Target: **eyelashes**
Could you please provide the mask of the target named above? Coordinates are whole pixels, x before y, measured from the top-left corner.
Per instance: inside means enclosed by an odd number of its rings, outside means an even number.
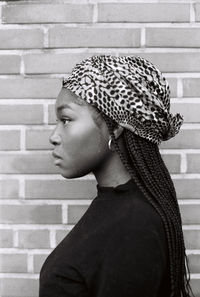
[[[63,118],[62,117],[61,122],[65,125],[71,121],[69,118]]]
[[[61,122],[65,125],[70,122],[71,122],[71,119],[67,118],[59,118],[61,119],[56,119],[57,124],[59,122]]]

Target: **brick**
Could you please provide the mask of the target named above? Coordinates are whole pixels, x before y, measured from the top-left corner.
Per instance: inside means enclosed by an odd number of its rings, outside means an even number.
[[[0,150],[5,150],[3,151],[12,150],[19,150],[20,148],[20,131],[14,130],[0,130]]]
[[[0,55],[0,74],[19,74],[20,72],[20,66],[21,60],[20,56],[14,55]]]
[[[56,233],[56,245],[57,245],[67,236],[70,231],[68,230],[57,230]]]
[[[69,4],[38,4],[40,5],[30,4],[26,5],[20,4],[22,5],[9,5],[3,6],[2,11],[2,22],[5,23],[65,23],[72,22],[72,23],[92,22],[93,6],[89,4],[81,4],[77,5]]]
[[[186,129],[181,129],[178,134],[177,134],[172,138],[166,141],[163,141],[160,146],[161,149],[171,148],[182,149],[191,149],[200,148],[200,130]]]
[[[88,208],[90,206],[86,205],[69,205],[68,208],[68,224],[76,224],[84,214]]]
[[[37,279],[33,279],[21,277],[22,278],[2,278],[1,281],[1,296],[4,297],[34,297],[38,296],[39,288],[39,283]]]
[[[193,199],[200,198],[200,194],[199,190],[200,184],[200,179],[173,179],[173,180],[177,194],[178,199]],[[192,192],[191,190],[192,188]]]
[[[189,4],[161,3],[143,3],[139,4],[139,3],[135,4],[131,3],[104,3],[102,4],[98,4],[98,21],[101,22],[145,22],[143,23],[152,22],[189,22],[190,18],[190,9]]]
[[[200,230],[183,230],[185,243],[186,247],[186,249],[200,249]]]
[[[180,171],[180,155],[174,155],[170,154],[168,155],[162,154],[162,158],[164,161],[170,173],[179,173]]]
[[[187,173],[200,173],[200,154],[187,154]]]
[[[21,28],[19,29],[0,29],[0,48],[3,49],[14,49],[43,48],[43,44],[44,34],[42,30],[38,29],[27,29]]]
[[[22,98],[40,99],[44,98],[47,99],[51,98],[55,99],[57,96],[61,88],[61,81],[63,80],[56,78],[28,78],[20,79],[22,78],[11,79],[5,78],[7,79],[0,79],[0,98],[7,99],[14,99]]]
[[[146,31],[146,46],[153,47],[199,47],[200,45],[200,28],[147,28]]]
[[[47,230],[20,230],[19,233],[19,248],[49,248],[50,246],[50,240],[49,231]]]
[[[45,255],[34,255],[33,261],[34,273],[39,273],[43,264],[45,261],[48,255],[44,254]]]
[[[175,103],[171,104],[171,111],[173,114],[178,113],[182,114],[184,118],[184,121],[185,123],[188,122],[190,123],[195,122],[193,123],[198,122],[200,121],[199,113],[200,115],[200,104],[196,103]]]
[[[180,209],[182,217],[182,220],[183,224],[200,224],[200,215],[199,217],[200,209],[200,205],[193,205],[188,204],[186,205],[180,205]]]
[[[160,71],[168,73],[168,72],[172,73],[173,72],[199,72],[200,70],[200,55],[199,53],[191,52],[185,52],[173,53],[169,52],[163,53],[159,53],[155,52],[157,53],[140,53],[139,55],[149,60],[154,64],[160,69]]]
[[[43,106],[41,105],[0,105],[0,124],[42,124],[43,122]]]
[[[61,223],[61,207],[58,205],[1,205],[0,208],[0,222],[3,223],[8,223],[18,224],[22,223],[37,224],[50,224],[48,223],[54,224]]]
[[[27,130],[26,133],[26,149],[31,150],[48,150],[53,148],[53,145],[49,143],[49,138],[52,132],[52,130],[48,130],[42,129],[44,130]]]
[[[51,73],[70,73],[75,64],[79,63],[84,59],[91,56],[91,54],[90,53],[78,54],[75,53],[71,54],[72,53],[64,54],[53,54],[43,53],[41,54],[28,54],[24,55],[24,61],[25,73],[30,74],[39,74],[43,73],[45,74]]]
[[[31,173],[38,174],[42,174],[57,173],[59,172],[56,166],[54,166],[53,162],[53,158],[51,154],[34,154],[36,153],[27,154],[21,153],[23,154],[6,154],[0,155],[0,173],[8,173],[33,174]]]
[[[27,272],[27,255],[23,254],[0,254],[0,272],[13,273],[18,273]]]
[[[198,254],[192,254],[188,256],[189,260],[189,265],[191,273],[200,273],[200,254],[196,255]]]
[[[25,185],[25,197],[28,199],[89,199],[93,198],[96,194],[96,181],[94,180],[75,180],[71,181],[67,180],[26,180]]]
[[[5,180],[0,180],[0,199],[15,199],[19,198],[19,184],[18,180],[11,179],[10,181],[8,178]]]
[[[48,108],[48,123],[51,124],[56,124],[56,118],[55,109],[55,105],[53,104],[54,105],[49,105]]]
[[[195,21],[199,22],[200,20],[200,4],[196,3],[194,4],[195,10]]]
[[[82,27],[77,28],[71,27],[71,28],[58,25],[49,29],[49,48],[60,47],[68,47],[66,48],[75,47],[140,47],[140,30],[136,28],[109,28],[111,27],[105,28],[96,28],[88,27],[80,28]]]
[[[195,297],[200,297],[200,278],[196,278],[198,279],[191,279],[191,286]]]
[[[11,230],[4,229],[0,229],[0,247],[3,248],[11,248],[13,245],[13,231]]]
[[[200,95],[200,90],[199,86],[200,82],[200,78],[184,78],[183,81],[183,97],[199,97]]]

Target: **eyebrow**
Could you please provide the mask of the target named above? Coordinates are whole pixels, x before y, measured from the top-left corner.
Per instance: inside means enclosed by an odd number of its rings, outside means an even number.
[[[71,107],[67,104],[63,104],[57,107],[57,112],[59,112],[63,109],[67,108],[73,110],[72,107]]]

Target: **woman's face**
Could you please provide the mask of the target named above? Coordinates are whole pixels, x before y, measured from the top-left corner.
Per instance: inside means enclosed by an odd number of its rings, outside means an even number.
[[[77,96],[65,88],[62,88],[58,96],[55,107],[57,118],[57,125],[50,137],[50,141],[54,146],[53,155],[55,159],[55,165],[59,167],[61,175],[67,178],[81,177],[97,169],[108,156],[110,152],[108,148],[109,133],[105,121],[102,120],[93,107],[87,104],[83,100],[83,105],[77,104]]]

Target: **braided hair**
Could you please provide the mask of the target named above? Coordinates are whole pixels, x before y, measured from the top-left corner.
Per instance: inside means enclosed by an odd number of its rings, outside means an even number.
[[[190,284],[190,275],[184,242],[181,217],[176,195],[176,192],[169,172],[163,160],[159,151],[158,145],[133,133],[126,129],[124,129],[123,136],[127,153],[126,155],[120,148],[114,133],[114,128],[118,124],[103,113],[101,114],[107,125],[116,151],[119,155],[122,162],[127,170],[149,202],[155,209],[161,217],[166,233],[169,257],[169,268],[171,292],[170,297],[189,297],[194,296]]]

